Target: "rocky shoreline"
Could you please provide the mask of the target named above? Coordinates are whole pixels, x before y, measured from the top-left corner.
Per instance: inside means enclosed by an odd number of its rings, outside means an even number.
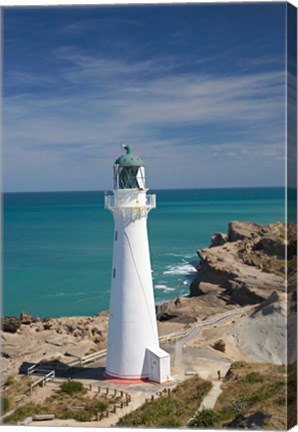
[[[288,225],[288,245],[285,244],[285,224],[278,222],[265,226],[249,222],[230,222],[228,228],[228,233],[215,233],[211,239],[211,245],[207,248],[196,251],[201,261],[197,267],[197,274],[190,286],[190,297],[174,299],[157,307],[157,318],[162,321],[169,320],[176,322],[188,323],[205,319],[215,313],[228,309],[263,303],[275,293],[276,298],[284,299],[285,293],[285,273],[287,264],[289,283],[288,291],[295,295],[296,266],[296,249],[297,245],[295,225]],[[287,248],[287,263],[285,262],[286,250]]]
[[[296,225],[288,225],[288,244],[285,243],[285,224],[278,222],[265,226],[249,222],[230,222],[227,233],[215,233],[211,240],[211,245],[197,252],[200,259],[196,276],[191,285],[189,297],[179,297],[156,307],[159,330],[159,334],[167,334],[217,314],[248,305],[256,305],[256,314],[259,305],[260,321],[270,327],[270,319],[264,320],[264,310],[270,308],[270,317],[278,323],[285,321],[285,312],[283,304],[286,297],[285,288],[285,257],[287,256],[288,275],[290,283],[288,291],[295,310],[296,300],[295,294],[296,266]],[[94,352],[106,347],[108,324],[108,312],[104,311],[93,317],[38,318],[23,312],[19,317],[2,317],[2,381],[8,376],[17,374],[23,362],[33,362],[58,360],[62,362],[68,362],[73,358]],[[241,339],[241,331],[248,345],[249,338],[243,329],[238,331]],[[255,320],[252,327],[254,332],[259,330]],[[280,331],[280,342],[284,332]],[[238,346],[244,345],[240,339]]]

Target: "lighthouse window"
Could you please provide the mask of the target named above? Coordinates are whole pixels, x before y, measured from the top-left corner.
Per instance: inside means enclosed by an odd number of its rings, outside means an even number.
[[[115,231],[115,241],[117,241],[118,237],[118,233],[119,232]]]
[[[137,180],[138,167],[132,166],[128,166],[130,167],[123,167],[120,173],[119,178],[119,185],[120,189],[132,189],[139,188]]]
[[[116,270],[114,267],[113,272],[113,278],[117,277],[116,276]]]

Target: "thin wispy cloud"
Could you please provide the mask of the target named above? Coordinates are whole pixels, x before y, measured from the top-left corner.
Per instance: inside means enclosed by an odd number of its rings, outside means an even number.
[[[38,189],[103,189],[110,186],[111,166],[119,151],[119,145],[122,141],[133,143],[136,151],[148,161],[153,187],[197,187],[232,186],[231,168],[238,186],[283,184],[284,150],[285,75],[275,56],[244,58],[244,63],[251,63],[251,70],[209,69],[208,64],[216,55],[209,55],[192,63],[193,53],[177,54],[170,52],[166,55],[138,56],[134,59],[120,50],[113,54],[105,54],[100,50],[69,43],[49,47],[51,72],[44,68],[24,68],[21,63],[6,77],[7,90],[4,101],[4,164],[6,189],[17,190],[25,183],[28,190],[38,183]],[[98,22],[83,20],[66,23],[65,33],[84,32]],[[230,48],[219,53],[218,58],[229,57]],[[210,170],[215,173],[210,178]],[[54,169],[56,175],[51,178]],[[35,179],[30,179],[35,172]]]

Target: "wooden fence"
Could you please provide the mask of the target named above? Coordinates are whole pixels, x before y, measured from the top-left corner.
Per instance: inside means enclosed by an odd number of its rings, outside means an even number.
[[[103,350],[87,355],[84,356],[71,362],[72,363],[68,363],[68,366],[73,366],[78,365],[82,366],[88,363],[94,362],[95,361],[106,356],[107,350],[108,349],[103,349]]]
[[[41,384],[43,388],[49,380],[50,381],[54,379],[55,377],[55,371],[53,370],[44,375],[39,379],[34,382],[35,383],[30,384],[30,395],[32,395],[33,388],[40,384]],[[39,370],[39,372],[42,372],[42,370]],[[37,371],[35,368],[35,372]]]

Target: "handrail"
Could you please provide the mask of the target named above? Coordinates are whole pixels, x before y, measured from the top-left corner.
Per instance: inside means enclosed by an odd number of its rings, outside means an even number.
[[[180,338],[188,336],[194,328],[201,327],[214,324],[222,319],[226,317],[239,315],[243,313],[247,310],[251,308],[253,306],[248,306],[244,307],[240,310],[236,310],[228,311],[224,313],[210,319],[206,320],[202,322],[197,322],[192,325],[188,329],[161,336],[159,337],[159,341],[168,341],[171,339],[180,339]]]
[[[39,363],[35,363],[37,364],[34,364],[29,367],[28,367],[27,371],[27,375],[29,375],[33,373],[34,373],[34,369],[39,365]]]
[[[107,349],[103,349],[103,350],[86,355],[69,363],[68,362],[68,366],[74,366],[78,364],[82,366],[83,365],[90,362],[101,358],[105,356],[107,352]]]
[[[227,311],[221,314],[203,321],[195,323],[188,328],[187,329],[165,335],[159,336],[159,342],[161,343],[166,342],[172,339],[176,340],[188,336],[192,331],[192,330],[198,327],[203,327],[214,324],[222,319],[226,317],[233,316],[241,315],[243,313],[247,310],[251,309],[255,305],[251,305],[235,310]],[[86,355],[69,363],[68,362],[68,366],[73,366],[78,365],[82,366],[88,363],[101,358],[105,356],[107,352],[107,349],[103,349],[103,350]]]
[[[53,370],[47,373],[47,374],[43,376],[39,379],[34,382],[35,383],[30,384],[30,393],[32,396],[32,391],[34,387],[41,383],[42,383],[43,388],[44,387],[46,383],[50,380],[55,378],[55,371]]]

